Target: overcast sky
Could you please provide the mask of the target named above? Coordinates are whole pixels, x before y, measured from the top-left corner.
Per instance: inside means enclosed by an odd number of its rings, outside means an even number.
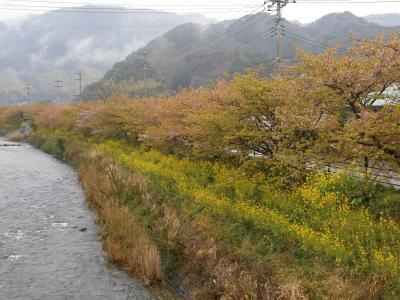
[[[22,1],[16,0],[2,0],[0,6],[0,20],[5,20],[43,12],[62,7],[80,6],[85,4],[118,5],[120,4],[134,8],[143,7],[173,11],[180,13],[199,13],[219,20],[235,18],[256,11],[263,4],[263,0],[221,0],[217,1],[207,0],[190,1],[186,0],[176,0],[168,1],[162,0],[132,1],[124,0],[118,1],[104,0],[98,0],[94,1],[90,0],[41,1],[37,0]],[[334,12],[350,11],[359,16],[364,16],[370,14],[393,13],[400,13],[400,4],[399,0],[329,0],[343,3],[314,3],[325,1],[323,0],[298,0],[298,3],[292,3],[285,7],[283,14],[286,19],[293,20],[297,20],[303,23],[311,22],[324,15]],[[372,3],[376,1],[398,1],[396,2],[386,2]],[[372,2],[370,3],[350,3],[352,2]]]

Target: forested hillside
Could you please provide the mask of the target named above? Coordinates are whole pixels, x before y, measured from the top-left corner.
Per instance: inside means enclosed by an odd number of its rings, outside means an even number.
[[[270,72],[274,66],[275,50],[275,41],[272,33],[274,26],[274,17],[266,13],[251,14],[238,20],[231,20],[207,26],[203,26],[195,24],[186,24],[176,27],[139,50],[131,54],[123,61],[116,63],[112,69],[106,73],[102,80],[87,87],[84,92],[84,99],[99,99],[118,93],[124,93],[131,96],[138,95],[144,95],[144,53],[147,53],[148,70],[147,75],[148,81],[147,86],[150,94],[164,93],[173,93],[185,87],[197,87],[206,85],[218,78],[223,77],[226,72],[230,73],[243,72],[248,68],[253,68],[263,64],[265,72]],[[313,54],[321,53],[325,48],[339,45],[345,49],[350,43],[351,39],[350,33],[359,38],[371,38],[382,32],[396,32],[400,29],[396,27],[384,27],[367,21],[347,12],[328,15],[310,24],[306,25],[284,21],[283,37],[283,61],[290,64],[295,61],[297,46]]]
[[[30,84],[30,95],[33,100],[57,100],[56,80],[61,80],[60,99],[65,100],[71,100],[78,92],[78,84],[73,73],[82,72],[84,85],[100,79],[115,61],[122,59],[128,54],[177,25],[189,22],[194,22],[202,24],[209,22],[207,18],[197,15],[179,15],[172,13],[140,9],[139,13],[119,7],[89,6],[68,8],[45,13],[41,15],[31,15],[25,18],[0,23],[0,103],[13,103],[27,101],[27,93],[26,86]],[[118,12],[116,13],[100,13],[102,12]]]

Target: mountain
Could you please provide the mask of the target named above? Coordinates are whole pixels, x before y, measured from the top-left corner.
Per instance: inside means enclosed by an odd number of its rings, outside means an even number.
[[[149,94],[172,93],[186,87],[197,87],[208,84],[215,79],[223,77],[226,72],[231,73],[242,72],[251,67],[255,67],[264,64],[266,73],[271,72],[275,56],[274,17],[265,12],[246,16],[237,20],[232,20],[204,26],[196,24],[186,24],[178,26],[129,55],[126,59],[115,64],[113,68],[106,73],[102,80],[88,86],[83,93],[85,99],[96,99],[103,98],[115,93],[123,93],[133,96],[143,96],[145,87],[144,79],[145,73],[144,53],[146,53],[147,69],[147,89]],[[293,61],[296,47],[300,47],[311,53],[321,53],[325,48],[339,44],[346,48],[351,44],[350,32],[358,37],[371,38],[382,32],[394,32],[400,29],[395,27],[385,27],[367,21],[348,12],[327,15],[309,25],[303,25],[287,21],[283,22],[282,55],[286,60]]]
[[[378,34],[382,32],[397,32],[400,28],[392,28],[373,23],[370,22],[361,17],[356,16],[349,12],[344,12],[342,13],[335,13],[329,14],[306,26],[306,30],[307,29],[311,31],[317,32],[321,35],[327,38],[336,36],[337,38],[349,43],[351,40],[349,34],[353,34],[360,38],[373,38]]]
[[[62,80],[62,87],[60,91],[60,98],[65,100],[72,99],[77,92],[78,82],[74,80],[74,73],[83,72],[83,84],[87,84],[100,79],[116,60],[120,60],[133,51],[145,45],[150,41],[178,25],[190,22],[195,22],[206,25],[210,20],[200,15],[180,15],[166,12],[144,9],[135,10],[118,7],[98,6],[81,6],[83,7],[67,8],[38,15],[32,15],[26,18],[0,23],[0,99],[0,103],[22,101],[27,99],[26,85],[30,85],[31,96],[33,100],[55,99],[57,91],[55,87],[55,80]]]
[[[385,26],[400,26],[400,14],[396,13],[393,13],[389,14],[377,14],[369,15],[364,17],[367,21],[371,22]]]

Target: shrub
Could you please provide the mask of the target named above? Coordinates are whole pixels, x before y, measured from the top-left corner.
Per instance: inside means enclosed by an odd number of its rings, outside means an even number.
[[[41,150],[58,158],[63,158],[64,154],[64,150],[65,150],[62,140],[58,139],[47,139],[41,146]]]

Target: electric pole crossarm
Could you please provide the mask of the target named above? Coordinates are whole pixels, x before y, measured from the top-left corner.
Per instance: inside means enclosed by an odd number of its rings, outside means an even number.
[[[56,86],[55,86],[57,90],[57,100],[59,103],[60,99],[60,90],[62,87],[62,82],[61,80],[57,80],[56,82]]]
[[[268,0],[270,1],[266,1],[265,0],[264,5],[270,4],[266,7],[268,11],[276,11],[276,15],[275,24],[276,22],[274,33],[275,31],[276,41],[276,59],[278,63],[281,58],[282,58],[282,26],[283,28],[282,22],[283,20],[282,15],[282,11],[285,6],[290,3],[296,3],[296,1],[294,0]]]

